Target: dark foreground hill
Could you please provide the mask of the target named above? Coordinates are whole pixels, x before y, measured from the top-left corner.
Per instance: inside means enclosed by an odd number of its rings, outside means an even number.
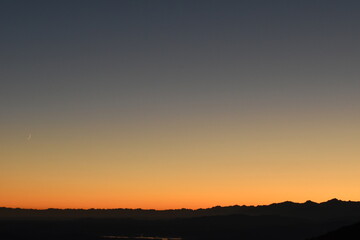
[[[149,236],[172,237],[180,237],[185,240],[192,240],[197,239],[208,240],[212,239],[227,240],[233,239],[256,240],[264,239],[269,240],[302,240],[314,236],[320,235],[346,223],[332,222],[315,223],[307,220],[277,216],[270,215],[264,216],[228,215],[230,216],[221,216],[203,217],[182,219],[160,220],[111,219],[87,219],[65,220],[22,220],[0,221],[0,239],[14,240],[23,239],[50,239],[54,240],[61,239],[75,239],[79,240],[86,239],[101,239],[102,236]]]
[[[356,240],[360,239],[360,221],[359,223],[348,226],[342,227],[340,229],[333,231],[330,232],[323,235],[322,236],[311,239],[312,240]]]
[[[248,240],[303,240],[322,235],[339,228],[360,221],[360,202],[346,202],[334,199],[323,203],[306,202],[301,204],[289,202],[254,207],[250,206],[215,207],[209,209],[187,210],[189,209],[158,211],[153,210],[127,209],[99,210],[95,209],[85,210],[59,209],[35,210],[0,208],[0,239],[10,240],[27,239],[65,239],[70,240],[101,239],[105,236],[128,236],[132,237],[141,236],[175,237],[187,240],[210,240],[214,239],[229,240],[237,239]]]

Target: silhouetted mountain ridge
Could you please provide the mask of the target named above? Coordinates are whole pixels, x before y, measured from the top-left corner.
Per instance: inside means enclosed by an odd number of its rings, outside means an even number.
[[[200,208],[195,210],[189,209],[154,210],[155,209],[67,209],[58,209],[52,208],[43,210],[0,207],[0,219],[66,219],[89,218],[121,218],[144,219],[163,219],[186,218],[227,215],[242,214],[251,216],[274,215],[310,219],[314,221],[326,219],[339,219],[352,217],[357,218],[360,214],[360,202],[356,201],[344,201],[336,199],[332,199],[328,201],[320,203],[313,202],[309,200],[303,203],[297,203],[289,201],[267,205],[251,206],[240,205],[222,207],[218,206],[204,209]]]
[[[210,208],[193,210],[189,209],[161,210],[126,209],[49,209],[43,210],[12,208],[0,208],[0,238],[9,240],[32,239],[58,239],[95,240],[104,239],[100,236],[171,236],[180,237],[184,240],[209,240],[213,239],[230,240],[236,239],[259,240],[300,240],[309,239],[360,221],[360,202],[348,201],[342,201],[335,198],[325,202],[319,203],[308,201],[301,203],[297,203],[289,201],[267,205],[253,206],[230,206],[224,207],[218,206]]]

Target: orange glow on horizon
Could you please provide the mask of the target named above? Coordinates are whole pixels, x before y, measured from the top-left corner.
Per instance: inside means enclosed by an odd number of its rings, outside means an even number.
[[[98,127],[89,132],[86,126],[70,126],[59,129],[50,129],[40,126],[32,135],[31,141],[27,139],[28,133],[23,133],[17,129],[8,130],[9,139],[0,138],[1,147],[0,158],[8,160],[2,164],[2,169],[7,169],[0,176],[0,189],[1,193],[0,206],[43,209],[48,208],[141,208],[146,209],[207,208],[219,205],[261,205],[285,201],[303,202],[309,200],[319,202],[334,198],[357,201],[360,197],[360,192],[357,184],[360,180],[358,172],[360,151],[358,147],[360,140],[359,127],[349,122],[342,127],[334,128],[331,122],[314,124],[314,128],[298,121],[284,126],[281,122],[272,125],[253,122],[241,125],[237,122],[212,125],[208,124],[189,123],[177,126],[130,126],[125,130],[114,126]]]

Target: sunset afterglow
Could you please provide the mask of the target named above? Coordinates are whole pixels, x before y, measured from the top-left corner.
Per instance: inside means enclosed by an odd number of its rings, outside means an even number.
[[[140,208],[149,209],[202,208],[235,205],[259,205],[285,201],[304,202],[308,200],[319,202],[334,198],[345,200],[360,200],[360,147],[360,114],[359,29],[355,24],[360,21],[358,9],[351,5],[319,4],[315,1],[295,1],[286,5],[273,3],[254,4],[250,1],[193,1],[114,1],[51,3],[44,2],[41,8],[30,3],[14,4],[6,0],[1,5],[0,23],[7,19],[6,27],[2,27],[1,47],[0,94],[0,207],[38,208]]]

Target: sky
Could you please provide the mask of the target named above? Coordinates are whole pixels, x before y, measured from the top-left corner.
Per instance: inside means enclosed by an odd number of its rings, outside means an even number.
[[[148,209],[199,208],[234,205],[258,205],[286,201],[302,202],[307,200],[324,201],[334,197],[345,200],[360,200],[360,147],[360,45],[360,1],[337,0],[247,1],[220,1],[112,0],[32,1],[2,0],[0,7],[0,206],[30,208],[143,208]]]

